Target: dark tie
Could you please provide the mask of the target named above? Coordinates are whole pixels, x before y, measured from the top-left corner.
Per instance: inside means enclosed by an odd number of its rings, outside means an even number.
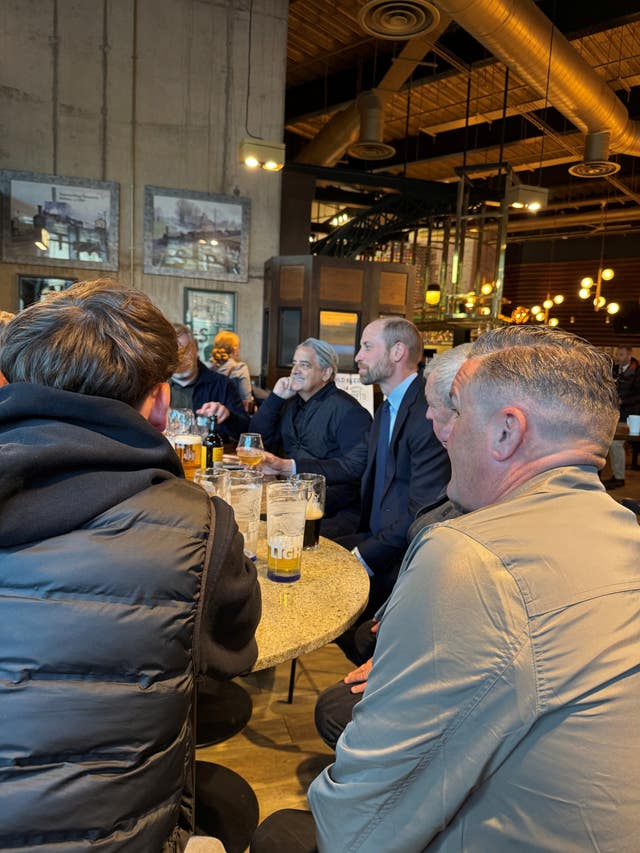
[[[385,399],[381,408],[380,425],[376,453],[375,475],[372,502],[370,516],[370,531],[375,534],[379,532],[382,526],[381,521],[381,509],[380,505],[382,499],[389,443],[390,411],[389,403]]]

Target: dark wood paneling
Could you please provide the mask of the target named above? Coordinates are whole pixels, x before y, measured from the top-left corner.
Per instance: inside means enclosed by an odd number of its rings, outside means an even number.
[[[560,327],[585,338],[595,345],[609,348],[621,343],[640,346],[640,334],[617,334],[613,327],[613,319],[603,310],[595,312],[591,301],[582,300],[578,296],[581,279],[586,276],[596,278],[599,262],[591,260],[508,265],[505,274],[504,296],[512,302],[504,306],[503,313],[509,315],[516,306],[530,307],[543,301],[548,293],[552,296],[561,292],[565,297],[564,303],[551,310],[550,315],[558,318]],[[604,283],[602,291],[608,301],[616,301],[620,303],[637,303],[640,299],[640,257],[628,258],[608,258],[605,264],[615,270],[615,279]]]
[[[351,303],[361,303],[363,294],[364,270],[352,267],[322,266],[319,272],[319,297],[322,302]]]

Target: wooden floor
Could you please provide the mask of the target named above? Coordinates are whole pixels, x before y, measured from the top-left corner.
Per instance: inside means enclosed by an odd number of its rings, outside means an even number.
[[[250,783],[258,799],[261,820],[279,808],[306,808],[306,789],[314,777],[332,761],[332,753],[317,736],[313,721],[313,712],[316,699],[320,692],[340,679],[352,667],[338,647],[331,644],[299,660],[293,705],[286,703],[289,674],[289,663],[236,680],[252,695],[254,709],[251,720],[243,731],[224,743],[198,751],[198,759],[216,762],[236,771]],[[640,472],[627,468],[624,487],[609,492],[616,500],[627,497],[640,500]]]

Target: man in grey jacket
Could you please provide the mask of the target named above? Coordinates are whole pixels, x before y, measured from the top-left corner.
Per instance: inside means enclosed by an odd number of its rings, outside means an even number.
[[[468,513],[424,530],[412,543],[381,623],[372,668],[363,697],[337,745],[335,762],[312,783],[308,795],[314,819],[303,811],[274,816],[258,831],[252,851],[269,851],[283,821],[296,841],[285,846],[289,853],[317,849],[322,852],[359,851],[511,853],[516,850],[635,852],[640,824],[640,737],[637,724],[640,630],[640,530],[633,515],[610,498],[597,478],[618,419],[617,396],[605,354],[572,335],[545,328],[509,327],[481,335],[453,382],[452,401],[455,415],[442,434],[453,464],[448,496]]]
[[[227,679],[250,669],[258,654],[254,634],[261,613],[255,566],[243,556],[243,545],[230,507],[184,479],[178,458],[162,434],[169,401],[168,379],[178,362],[176,332],[145,294],[104,281],[82,283],[25,310],[6,326],[0,352],[0,370],[8,384],[0,388],[0,774],[0,850],[63,851],[95,849],[108,853],[175,853],[183,849],[193,828],[193,709],[196,677],[205,672]]]

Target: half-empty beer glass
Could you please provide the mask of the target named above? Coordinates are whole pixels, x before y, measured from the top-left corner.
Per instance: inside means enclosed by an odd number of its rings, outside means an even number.
[[[267,576],[272,580],[280,582],[292,582],[300,579],[302,550],[308,493],[307,483],[288,481],[272,483],[267,486],[267,522],[268,568]]]
[[[321,521],[324,515],[326,486],[326,481],[324,475],[312,473],[301,473],[292,476],[291,480],[305,482],[309,487],[303,546],[303,550],[314,550],[318,548],[320,527]]]

